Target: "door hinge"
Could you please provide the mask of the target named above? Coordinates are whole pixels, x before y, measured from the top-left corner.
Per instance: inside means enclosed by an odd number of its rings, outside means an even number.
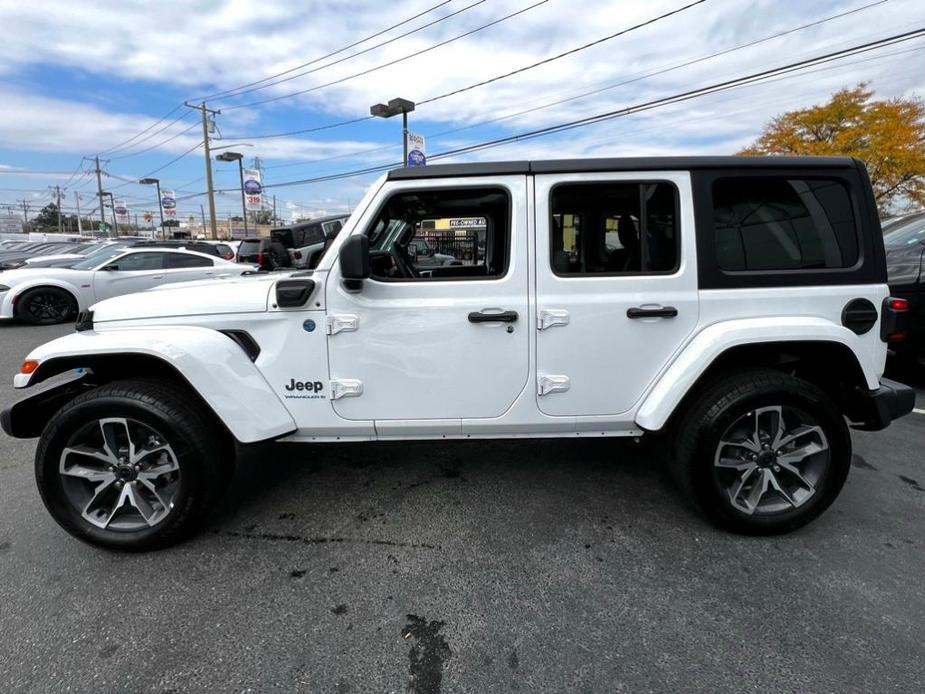
[[[570,387],[570,380],[568,376],[562,375],[542,375],[538,377],[538,387],[537,392],[540,397],[550,393],[567,391]]]
[[[544,330],[556,326],[564,326],[569,324],[569,311],[562,309],[541,309],[538,314],[537,330]]]
[[[336,400],[345,397],[354,397],[362,395],[363,391],[363,386],[361,380],[351,379],[330,380],[331,399]]]
[[[356,331],[358,328],[358,316],[350,314],[344,314],[340,315],[329,315],[326,320],[327,334],[334,335],[341,332]]]

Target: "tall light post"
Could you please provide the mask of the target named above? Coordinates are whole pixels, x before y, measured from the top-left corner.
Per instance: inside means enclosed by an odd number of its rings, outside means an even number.
[[[370,107],[370,114],[375,117],[388,118],[401,113],[403,118],[403,166],[408,166],[408,113],[415,110],[415,102],[401,98],[389,100],[388,104],[379,103]]]
[[[239,170],[240,187],[242,207],[242,212],[244,224],[244,236],[248,237],[247,215],[243,174],[243,154],[237,152],[227,151],[216,156],[217,160],[225,162],[237,161]],[[229,234],[230,232],[230,223],[229,225]]]
[[[166,239],[166,232],[164,226],[164,222],[161,198],[161,193],[159,185],[159,179],[151,177],[139,179],[139,184],[148,185],[154,184],[156,188],[158,208],[160,220],[161,234],[162,239]]]

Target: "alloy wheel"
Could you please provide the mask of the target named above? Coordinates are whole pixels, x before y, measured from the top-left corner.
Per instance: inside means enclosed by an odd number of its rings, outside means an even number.
[[[84,520],[101,529],[124,531],[135,531],[155,526],[162,522],[173,509],[179,488],[180,470],[176,454],[166,440],[151,427],[135,420],[123,418],[103,418],[83,426],[72,436],[61,453],[59,471],[67,500]]]
[[[819,483],[830,463],[831,453],[828,441],[821,427],[806,413],[796,408],[787,406],[770,406],[753,410],[738,418],[723,434],[717,446],[714,458],[714,470],[721,487],[735,508],[748,515],[762,515],[778,513],[802,506],[815,495]]]
[[[70,310],[69,302],[66,297],[57,292],[39,292],[30,297],[26,308],[30,315],[35,319],[43,322],[61,320],[67,316]]]

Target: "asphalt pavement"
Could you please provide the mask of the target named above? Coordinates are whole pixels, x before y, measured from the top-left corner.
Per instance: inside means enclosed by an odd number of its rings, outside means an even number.
[[[745,538],[715,530],[687,507],[666,483],[649,447],[624,440],[365,444],[307,447],[277,444],[251,450],[240,460],[229,495],[204,531],[182,546],[143,555],[116,554],[84,545],[58,529],[41,504],[33,479],[34,441],[13,440],[0,433],[0,692],[17,692],[620,692],[925,692],[925,414],[911,414],[881,434],[854,433],[855,462],[844,492],[829,511],[806,529],[778,538]],[[0,404],[15,398],[10,379],[29,348],[73,329],[0,325]],[[918,408],[925,408],[925,377],[918,375]]]

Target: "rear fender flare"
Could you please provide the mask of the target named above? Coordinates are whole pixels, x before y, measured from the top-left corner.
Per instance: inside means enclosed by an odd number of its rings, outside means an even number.
[[[657,431],[663,428],[684,398],[715,360],[728,350],[739,346],[791,342],[829,342],[845,346],[856,358],[868,390],[876,390],[879,386],[879,375],[882,368],[882,352],[873,348],[869,340],[863,340],[846,328],[824,319],[803,317],[785,318],[776,317],[725,321],[708,326],[695,335],[658,379],[643,400],[636,414],[635,421],[642,428],[649,431]]]

